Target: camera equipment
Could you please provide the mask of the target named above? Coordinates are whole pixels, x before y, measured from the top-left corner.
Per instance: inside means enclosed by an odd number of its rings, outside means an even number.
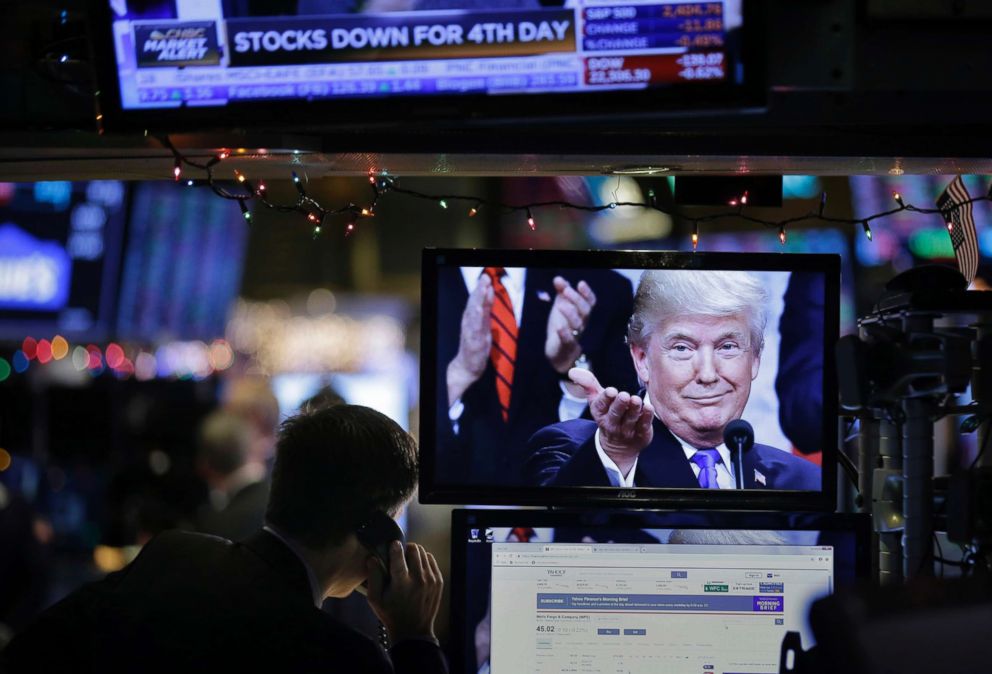
[[[841,338],[836,349],[842,410],[860,419],[859,491],[862,510],[871,510],[878,539],[877,572],[882,585],[898,583],[918,575],[933,575],[935,557],[933,550],[935,534],[947,514],[945,528],[953,541],[973,547],[975,561],[988,559],[992,524],[988,485],[992,457],[984,451],[988,441],[992,380],[992,294],[967,290],[964,278],[951,268],[927,266],[909,270],[892,280],[872,313],[859,321],[860,335]],[[970,468],[947,478],[934,479],[934,421],[947,415],[973,415],[961,426],[964,431],[977,430],[979,451]],[[960,406],[954,398],[971,388],[971,402]],[[943,490],[935,502],[935,483]],[[966,327],[945,324],[967,322]]]

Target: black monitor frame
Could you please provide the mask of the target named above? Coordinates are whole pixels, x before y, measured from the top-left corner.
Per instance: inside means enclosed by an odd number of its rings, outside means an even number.
[[[108,0],[89,0],[87,10],[103,128],[115,132],[151,130],[161,132],[240,128],[262,130],[318,130],[349,126],[356,129],[378,127],[381,132],[392,130],[406,133],[415,128],[433,128],[437,130],[497,125],[503,134],[540,122],[583,122],[607,129],[618,125],[620,119],[640,119],[671,115],[695,114],[701,111],[755,110],[766,106],[766,72],[767,66],[764,5],[760,0],[742,0],[743,26],[741,30],[740,60],[745,74],[742,84],[727,82],[701,85],[691,82],[646,90],[616,90],[581,93],[559,93],[537,92],[532,94],[401,96],[358,99],[328,99],[311,102],[290,100],[252,101],[213,107],[190,106],[155,110],[124,110],[122,104],[112,27],[113,16]]]
[[[420,471],[419,500],[423,503],[565,506],[682,507],[763,510],[835,510],[838,433],[837,424],[826,422],[838,415],[838,400],[834,346],[839,334],[840,256],[825,254],[770,254],[694,253],[667,251],[589,251],[424,249],[422,261],[421,395],[420,418]],[[822,435],[822,490],[816,491],[699,489],[586,487],[517,487],[464,484],[439,484],[436,478],[435,452],[438,438],[435,404],[437,387],[435,362],[438,340],[438,267],[443,266],[482,266],[626,269],[713,269],[759,271],[804,271],[823,272],[826,276],[823,357],[823,385],[824,421]]]
[[[854,532],[856,545],[855,556],[856,583],[860,584],[869,580],[871,573],[871,536],[870,515],[860,513],[710,511],[668,511],[524,510],[454,509],[451,516],[451,542],[449,660],[455,673],[466,658],[465,643],[456,636],[470,617],[465,615],[467,580],[466,540],[462,536],[471,528],[528,526],[536,528],[542,527],[651,528],[681,528],[845,531]]]

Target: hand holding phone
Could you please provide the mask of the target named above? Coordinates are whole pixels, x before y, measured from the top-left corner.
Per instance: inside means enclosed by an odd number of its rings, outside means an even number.
[[[435,557],[415,542],[403,545],[398,539],[388,543],[387,563],[383,568],[377,551],[373,553],[377,560],[368,560],[368,589],[367,596],[372,609],[386,628],[393,643],[409,638],[437,640],[432,629],[440,605],[443,586],[443,579]]]
[[[399,541],[401,545],[405,545],[405,537],[399,526],[390,516],[378,510],[372,514],[355,532],[359,542],[381,563],[388,582],[390,565],[389,546],[394,541]]]

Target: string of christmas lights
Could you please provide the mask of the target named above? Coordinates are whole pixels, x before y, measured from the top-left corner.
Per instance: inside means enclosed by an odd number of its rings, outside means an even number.
[[[741,220],[773,230],[777,230],[780,243],[786,245],[788,227],[807,221],[817,221],[833,225],[860,226],[869,241],[873,238],[871,222],[903,212],[942,215],[949,231],[954,228],[948,214],[973,202],[992,201],[992,183],[985,196],[974,197],[943,209],[918,207],[905,201],[899,192],[892,193],[897,207],[866,216],[851,218],[834,217],[825,214],[827,194],[822,191],[817,210],[778,220],[760,218],[744,211],[748,203],[748,192],[730,200],[727,205],[734,209],[703,215],[691,215],[680,210],[659,206],[654,189],[648,189],[648,202],[614,201],[597,205],[583,204],[562,200],[539,201],[522,204],[508,204],[470,195],[444,194],[431,194],[405,188],[399,185],[396,177],[372,170],[367,174],[373,196],[365,207],[351,203],[335,208],[326,207],[308,194],[305,183],[295,170],[290,174],[299,196],[292,203],[276,203],[268,197],[264,182],[253,183],[240,171],[234,170],[234,179],[244,190],[239,193],[232,192],[219,184],[215,172],[216,166],[232,155],[224,149],[204,163],[194,161],[182,154],[166,136],[160,140],[172,153],[174,158],[173,176],[176,181],[181,180],[183,166],[188,166],[204,171],[205,179],[187,179],[187,186],[206,185],[221,198],[237,201],[246,221],[251,221],[252,214],[247,202],[256,201],[265,207],[280,212],[299,212],[311,226],[314,239],[321,235],[327,217],[347,214],[344,236],[352,235],[361,219],[374,217],[376,207],[383,196],[390,192],[435,203],[445,210],[455,203],[469,204],[467,215],[474,218],[483,208],[495,209],[502,213],[521,213],[530,231],[537,231],[537,221],[533,212],[554,207],[592,213],[624,207],[650,209],[687,222],[691,228],[692,249],[697,250],[700,238],[700,225],[728,219]]]

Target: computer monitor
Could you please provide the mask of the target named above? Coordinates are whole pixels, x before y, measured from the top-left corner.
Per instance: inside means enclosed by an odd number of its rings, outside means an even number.
[[[143,182],[134,188],[121,281],[117,333],[121,339],[149,343],[162,343],[177,340],[201,340],[207,342],[224,336],[228,319],[240,290],[249,228],[238,211],[208,190],[188,189],[171,181]]]
[[[834,509],[837,403],[833,347],[838,335],[839,256],[617,251],[425,250],[423,258],[421,373],[421,501],[490,504],[644,503],[658,506],[672,503],[755,509]],[[750,438],[728,432],[739,419],[751,424]]]
[[[817,513],[719,512],[587,512],[520,510],[455,510],[452,517],[452,665],[455,672],[674,672],[778,672],[781,644],[786,631],[799,631],[804,650],[814,645],[807,615],[812,602],[869,574],[869,532],[867,516]]]
[[[59,335],[71,340],[99,341],[113,336],[113,316],[120,272],[122,237],[126,218],[128,190],[125,183],[113,180],[94,181],[47,181],[32,183],[0,183],[0,341],[19,343],[27,337],[50,340]]]

